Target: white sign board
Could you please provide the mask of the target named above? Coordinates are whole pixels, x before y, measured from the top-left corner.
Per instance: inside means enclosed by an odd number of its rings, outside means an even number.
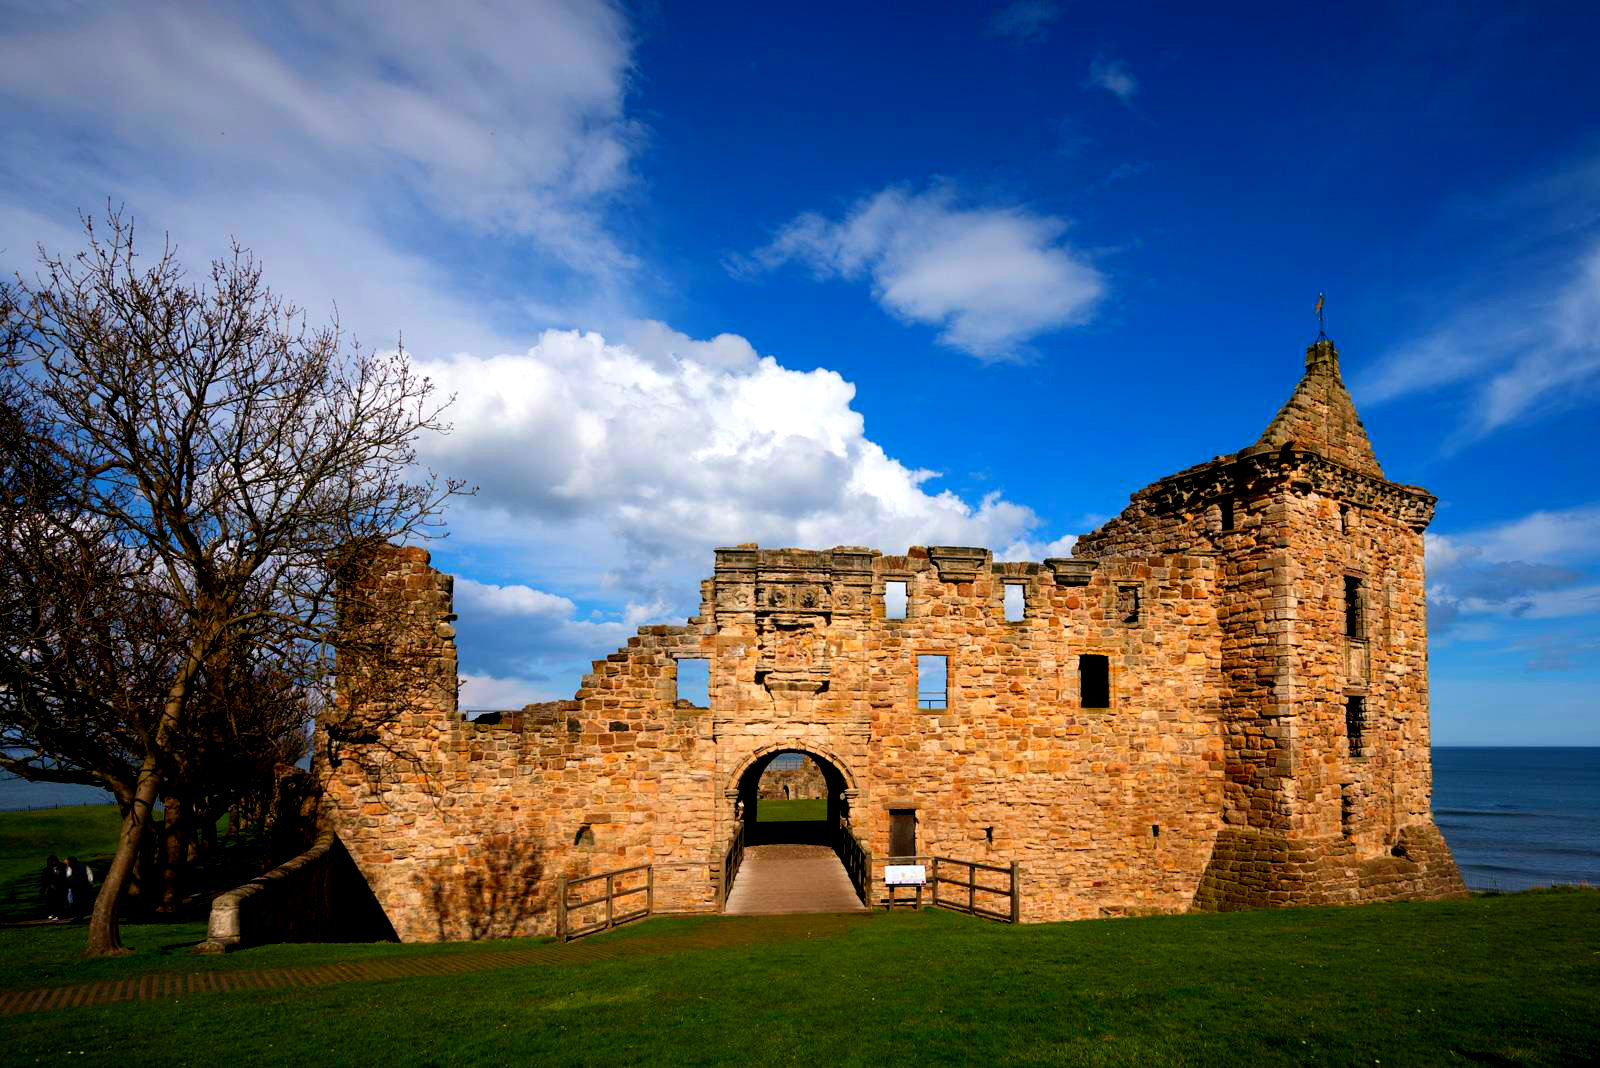
[[[920,886],[926,883],[925,865],[885,865],[885,884],[889,886]]]

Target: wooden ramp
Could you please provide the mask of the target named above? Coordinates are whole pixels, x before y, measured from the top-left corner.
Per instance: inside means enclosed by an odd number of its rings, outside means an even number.
[[[842,864],[832,849],[826,846],[784,844],[751,846],[747,848],[724,909],[724,913],[745,915],[852,912],[865,910]]]

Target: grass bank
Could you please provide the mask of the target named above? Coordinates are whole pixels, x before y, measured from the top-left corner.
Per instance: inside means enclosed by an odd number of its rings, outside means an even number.
[[[659,918],[578,944],[590,952],[520,968],[294,989],[193,995],[166,1001],[59,1010],[0,1020],[7,1063],[73,1063],[474,1065],[499,1063],[729,1065],[1035,1064],[1150,1065],[1566,1065],[1600,1057],[1600,1019],[1592,1000],[1600,980],[1600,893],[1578,891],[1516,894],[1449,902],[1100,921],[1011,927],[935,911],[814,918]],[[206,961],[159,956],[94,963],[96,969],[263,968],[397,954],[483,952],[480,947],[266,947]],[[0,932],[0,953],[12,957],[13,930]]]
[[[757,802],[756,822],[804,822],[825,820],[827,816],[827,799],[762,799]]]
[[[39,894],[40,879],[46,859],[51,853],[62,859],[74,855],[87,862],[99,880],[115,851],[121,821],[117,805],[103,804],[20,811],[0,812],[0,923],[37,919],[45,914],[45,905]]]

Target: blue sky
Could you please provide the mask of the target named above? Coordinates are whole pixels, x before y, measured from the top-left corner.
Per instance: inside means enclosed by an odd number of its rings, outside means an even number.
[[[1296,384],[1322,291],[1346,376],[1388,474],[1441,498],[1429,545],[1435,741],[1441,744],[1600,744],[1600,433],[1600,77],[1589,53],[1600,32],[1593,5],[1229,6],[1024,3],[771,11],[761,5],[160,5],[0,3],[0,269],[30,271],[34,245],[75,248],[78,213],[124,203],[150,238],[165,230],[196,265],[237,239],[257,252],[274,287],[374,347],[397,343],[457,398],[454,434],[423,446],[432,466],[482,487],[453,508],[435,562],[456,573],[465,704],[493,708],[572,693],[583,670],[643,623],[680,621],[693,611],[716,544],[984,544],[1011,560],[1059,553],[1152,479],[1252,442]]]

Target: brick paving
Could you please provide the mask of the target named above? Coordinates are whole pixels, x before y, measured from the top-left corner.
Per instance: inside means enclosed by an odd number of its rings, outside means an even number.
[[[562,945],[552,943],[499,951],[449,953],[264,969],[155,972],[133,977],[28,990],[0,991],[0,1016],[136,1001],[153,1001],[200,994],[317,987],[343,983],[454,975],[484,971],[593,963],[628,957],[763,943],[838,937],[862,917],[836,914],[801,914],[731,920],[713,918],[686,930],[621,939],[582,940]]]

